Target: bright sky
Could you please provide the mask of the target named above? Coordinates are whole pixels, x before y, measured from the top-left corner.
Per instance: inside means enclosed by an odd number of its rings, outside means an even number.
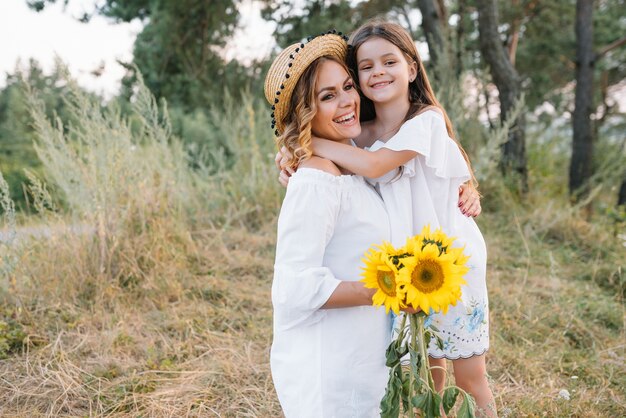
[[[116,61],[132,62],[132,48],[135,38],[142,28],[142,24],[137,20],[130,23],[114,23],[110,20],[96,15],[88,24],[80,23],[75,19],[84,13],[92,11],[97,0],[71,0],[64,11],[63,0],[58,0],[56,4],[48,5],[43,12],[38,13],[28,8],[25,0],[0,0],[0,88],[6,84],[6,73],[14,73],[17,60],[21,60],[21,65],[26,66],[30,57],[39,61],[45,72],[50,72],[54,65],[55,55],[59,56],[68,66],[71,73],[83,87],[108,97],[115,95],[119,91],[121,79],[126,71]],[[232,42],[233,47],[226,54],[227,58],[236,58],[245,61],[254,58],[261,58],[268,55],[274,45],[272,34],[274,29],[272,25],[264,22],[260,16],[260,5],[254,0],[244,0],[241,9],[241,29],[235,36]],[[93,75],[92,71],[99,69],[104,65],[104,69],[100,77]]]

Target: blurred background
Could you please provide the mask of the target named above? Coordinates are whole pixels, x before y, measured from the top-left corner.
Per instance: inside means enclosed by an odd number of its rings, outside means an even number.
[[[489,246],[492,349],[488,365],[501,416],[626,416],[625,274],[626,244],[626,18],[624,0],[401,0],[178,0],[3,0],[0,4],[0,250],[0,414],[7,416],[143,416],[280,416],[269,373],[268,350],[271,340],[270,290],[276,219],[284,191],[278,184],[269,106],[263,96],[264,74],[280,48],[333,28],[348,33],[371,17],[382,17],[398,22],[411,32],[435,89],[471,159],[482,193],[483,213],[477,220]]]

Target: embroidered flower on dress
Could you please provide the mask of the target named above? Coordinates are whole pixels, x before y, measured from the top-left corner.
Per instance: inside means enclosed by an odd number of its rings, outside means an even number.
[[[473,310],[469,315],[469,320],[467,324],[467,329],[470,333],[475,332],[478,327],[483,324],[484,320],[485,312],[484,308],[481,304],[480,306],[474,306]]]

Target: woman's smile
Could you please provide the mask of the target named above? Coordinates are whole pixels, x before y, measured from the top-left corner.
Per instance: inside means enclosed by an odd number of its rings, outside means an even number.
[[[358,136],[361,132],[361,127],[359,121],[360,99],[353,80],[343,66],[334,61],[328,60],[322,63],[316,82],[316,98],[315,103],[316,113],[311,123],[313,135],[335,141],[346,142]]]
[[[338,123],[345,126],[347,125],[351,125],[354,123],[358,123],[356,119],[356,115],[355,111],[351,111],[351,112],[347,114],[334,119],[334,122]]]

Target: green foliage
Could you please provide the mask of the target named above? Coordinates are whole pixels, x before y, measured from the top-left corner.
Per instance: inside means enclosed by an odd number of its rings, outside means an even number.
[[[6,290],[11,279],[17,263],[17,256],[13,250],[13,246],[15,242],[16,234],[16,222],[14,201],[12,200],[8,184],[4,178],[0,170],[0,207],[2,214],[2,221],[0,229],[0,293]]]
[[[233,31],[238,17],[237,9],[231,0],[223,0],[208,3],[196,0],[185,0],[173,2],[151,2],[149,8],[149,20],[142,31],[137,37],[134,47],[134,63],[142,72],[146,84],[156,97],[165,97],[170,102],[190,109],[209,106],[221,93],[225,85],[224,81],[236,72],[240,72],[240,77],[235,77],[235,83],[244,81],[245,71],[235,66],[226,67],[218,52]],[[109,14],[120,9],[111,9]]]
[[[165,98],[169,103],[189,111],[210,107],[222,94],[225,87],[234,92],[238,92],[247,85],[254,85],[258,80],[261,63],[254,63],[249,67],[244,67],[235,61],[227,62],[222,58],[223,49],[237,26],[239,12],[234,0],[207,1],[197,0],[166,1],[161,0],[107,0],[93,11],[116,21],[129,22],[138,18],[144,22],[143,30],[137,36],[133,51],[133,62],[124,64],[128,70],[123,82],[122,96],[127,100],[133,95],[137,82],[136,67],[142,72],[143,82],[158,99]],[[55,4],[56,0],[30,1],[30,7],[38,11],[45,9],[46,2]],[[88,21],[91,17],[88,13],[81,20]]]
[[[278,172],[274,164],[274,157],[276,149],[273,133],[269,125],[269,109],[266,103],[248,96],[240,100],[233,97],[226,96],[223,107],[213,106],[210,112],[210,121],[215,128],[212,132],[205,150],[213,161],[212,165],[204,167],[204,171],[210,173],[214,190],[209,206],[214,214],[220,214],[214,219],[220,223],[230,225],[246,225],[253,228],[259,228],[273,221],[278,212],[285,191],[277,180]]]
[[[278,29],[275,35],[278,44],[283,47],[311,36],[334,29],[348,34],[370,18],[385,16],[401,22],[410,28],[411,23],[409,16],[411,10],[417,8],[415,1],[388,0],[369,0],[357,2],[346,0],[335,0],[331,1],[319,0],[311,0],[304,2],[303,6],[298,12],[294,13],[293,2],[285,0],[264,0],[265,6],[262,12],[263,17],[267,20],[275,21],[278,25]]]
[[[20,324],[11,318],[0,318],[0,360],[5,359],[11,354],[18,352],[22,347],[27,336]]]
[[[429,369],[427,357],[427,347],[431,337],[437,337],[431,329],[424,329],[424,319],[426,315],[422,312],[414,314],[408,314],[404,313],[401,325],[397,330],[397,334],[386,350],[386,364],[389,369],[389,377],[384,396],[380,402],[381,418],[397,418],[401,416],[414,417],[417,411],[419,416],[426,418],[437,418],[442,416],[442,408],[447,415],[457,403],[458,394],[462,394],[462,401],[456,416],[466,418],[474,417],[475,404],[473,398],[467,393],[456,386],[448,386],[439,394],[435,389],[431,373]],[[409,355],[409,363],[408,367],[402,364],[402,357]],[[405,325],[408,316],[410,325]]]
[[[27,68],[20,69],[19,61],[14,74],[8,74],[6,87],[0,91],[0,156],[0,169],[4,174],[17,208],[23,210],[26,206],[27,198],[23,186],[27,179],[23,169],[27,168],[37,172],[41,165],[32,146],[34,135],[30,122],[29,110],[22,91],[23,83],[27,83],[38,89],[50,115],[54,113],[66,118],[65,107],[62,97],[66,87],[60,82],[59,68],[55,68],[50,75],[44,75],[38,62],[31,59]]]
[[[442,400],[442,405],[446,414],[448,414],[456,402],[459,391],[456,387],[449,387],[444,390]]]
[[[576,2],[572,0],[562,0],[547,2],[532,0],[524,0],[519,2],[502,1],[498,2],[503,28],[503,40],[508,46],[512,42],[513,28],[518,31],[519,37],[515,60],[515,65],[518,71],[525,79],[524,83],[529,108],[534,109],[547,100],[556,107],[559,113],[566,111],[571,104],[569,98],[563,96],[565,88],[575,77],[575,36],[574,31]],[[621,37],[626,30],[626,21],[616,18],[624,7],[624,0],[604,0],[596,3],[594,14],[594,49],[598,51]],[[609,85],[616,84],[626,76],[626,68],[623,64],[625,51],[621,48],[612,52],[610,59],[600,59],[596,66],[597,74],[606,71],[609,77],[608,81]]]
[[[283,0],[281,1],[265,1],[266,5],[263,11],[263,15],[266,20],[273,20],[277,22],[279,27],[275,38],[281,47],[285,47],[308,37],[334,29],[348,33],[356,28],[360,22],[358,14],[350,1],[344,0],[329,2],[322,0],[307,1],[299,13],[294,13],[292,2]]]

